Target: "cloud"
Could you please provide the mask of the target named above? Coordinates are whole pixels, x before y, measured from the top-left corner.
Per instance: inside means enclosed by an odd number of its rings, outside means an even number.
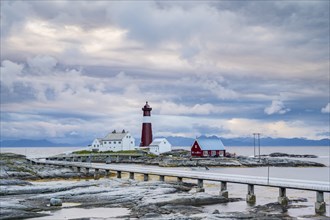
[[[321,112],[324,113],[330,113],[330,104],[329,102],[326,106],[321,109]]]
[[[23,73],[22,72],[24,65],[15,63],[8,60],[3,60],[5,61],[2,61],[0,69],[1,79],[1,83],[2,83],[6,86],[12,89],[14,83],[16,78]]]
[[[182,104],[175,104],[177,103],[163,101],[161,104],[160,109],[160,114],[171,115],[207,115],[213,112],[217,111],[216,107],[209,103],[203,104],[196,104],[193,106],[186,106]]]
[[[322,137],[324,126],[328,126],[327,114],[320,114],[319,106],[323,106],[329,95],[328,76],[329,40],[329,1],[293,1],[287,2],[269,1],[261,2],[205,1],[201,2],[149,1],[134,3],[111,1],[78,1],[2,1],[1,6],[1,119],[6,122],[3,137],[27,136],[36,137],[61,137],[61,139],[93,137],[104,130],[127,129],[140,136],[141,108],[147,100],[152,106],[156,133],[176,134],[195,137],[197,133],[222,133],[226,135],[248,135],[252,133],[245,126],[263,127],[268,134],[276,135],[280,127],[293,134],[309,137]],[[237,126],[232,127],[231,120],[237,121]],[[299,130],[299,126],[305,127],[306,131]],[[270,125],[276,128],[271,132]],[[328,111],[328,104],[323,111]],[[291,110],[287,107],[289,102]]]
[[[283,102],[279,100],[273,100],[270,106],[266,107],[264,110],[264,111],[267,115],[278,114],[284,114],[290,111],[290,109],[285,107]]]
[[[4,8],[1,12],[4,19],[4,28],[7,34],[2,36],[3,52],[11,57],[18,57],[22,60],[29,56],[48,54],[55,57],[62,63],[73,65],[81,65],[128,66],[138,68],[187,72],[201,71],[205,74],[211,72],[222,72],[227,75],[248,76],[261,74],[271,78],[306,78],[310,79],[316,76],[326,76],[328,68],[327,56],[328,52],[323,46],[328,40],[327,36],[329,32],[327,2],[318,2],[311,4],[267,2],[256,5],[253,1],[240,5],[234,3],[214,2],[205,2],[196,4],[175,2],[149,2],[137,3],[117,2],[105,2],[91,3],[82,1],[78,4],[68,1],[46,3],[40,2],[17,2],[11,3],[4,1]],[[264,19],[264,11],[269,11],[268,19]],[[39,42],[43,45],[36,48],[34,42]]]

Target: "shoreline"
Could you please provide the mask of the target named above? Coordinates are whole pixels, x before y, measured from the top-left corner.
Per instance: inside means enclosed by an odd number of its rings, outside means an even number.
[[[176,183],[175,178],[169,179],[165,182],[160,182],[151,178],[152,181],[144,182],[142,176],[134,180],[126,179],[126,175],[121,179],[114,178],[114,174],[108,178],[102,178],[98,180],[93,179],[93,170],[87,176],[83,173],[75,173],[69,168],[61,168],[53,166],[30,165],[24,156],[12,154],[1,154],[1,197],[3,202],[1,204],[1,215],[0,219],[11,219],[46,216],[46,212],[51,211],[56,214],[61,210],[70,209],[65,204],[80,204],[73,206],[74,208],[89,209],[93,214],[93,209],[100,208],[104,208],[110,211],[115,208],[126,208],[128,213],[116,217],[124,219],[130,218],[153,219],[194,219],[198,220],[203,219],[239,219],[243,218],[250,219],[296,219],[288,214],[278,203],[269,203],[252,207],[248,210],[244,210],[232,212],[227,212],[219,211],[214,205],[228,204],[240,202],[245,203],[245,198],[237,197],[227,199],[219,195],[218,192],[213,193],[209,190],[205,192],[196,192],[197,183],[187,182]],[[304,207],[305,199],[300,200],[292,199],[287,209]],[[60,207],[49,206],[50,198],[57,198],[63,200],[64,206]],[[328,219],[324,216],[311,215],[310,217],[316,217],[320,219]],[[218,187],[213,184],[208,187]],[[10,175],[5,176],[3,171]],[[72,217],[77,219],[77,215]]]
[[[326,167],[326,165],[321,163],[300,159],[318,158],[316,155],[304,155],[280,153],[279,152],[268,155],[262,155],[260,157],[234,156],[231,154],[227,157],[191,157],[189,151],[181,150],[177,150],[158,155],[149,155],[151,154],[136,157],[136,155],[124,154],[119,152],[107,153],[79,153],[63,154],[51,157],[47,159],[62,160],[63,159],[73,161],[73,160],[89,162],[112,163],[138,164],[151,165],[162,167],[242,167],[286,167]]]

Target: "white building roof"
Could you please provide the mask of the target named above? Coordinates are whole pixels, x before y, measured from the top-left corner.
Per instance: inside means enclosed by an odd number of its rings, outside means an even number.
[[[154,139],[150,145],[149,144],[149,148],[151,146],[159,146],[161,142],[166,142],[170,143],[166,140],[168,139],[162,138],[157,138],[155,139]]]
[[[225,147],[220,139],[199,139],[195,140],[197,141],[199,146],[200,146],[201,150],[225,150]]]
[[[125,133],[119,132],[121,133],[117,132],[119,133],[110,133],[103,138],[102,140],[105,141],[116,141],[121,140],[129,133],[127,132],[123,132]]]

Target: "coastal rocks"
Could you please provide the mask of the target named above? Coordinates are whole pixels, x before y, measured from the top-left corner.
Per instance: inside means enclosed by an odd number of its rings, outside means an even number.
[[[205,167],[205,168],[214,166],[227,167],[240,167],[244,166],[251,167],[267,166],[280,167],[306,167],[304,166],[313,167],[323,167],[326,165],[319,163],[310,161],[290,159],[288,158],[267,158],[263,157],[259,158],[251,157],[240,156],[236,158],[199,158],[189,159],[181,158],[165,159],[159,162],[159,166],[164,167]]]
[[[0,177],[2,180],[7,179],[34,180],[38,179],[55,178],[78,178],[84,176],[93,176],[93,171],[87,174],[79,172],[75,172],[72,168],[64,167],[53,166],[37,165],[33,165],[28,161],[24,155],[21,155],[9,153],[0,153]]]
[[[159,166],[164,167],[195,167],[204,166],[202,167],[209,166],[226,166],[235,167],[240,166],[242,165],[238,161],[234,159],[222,158],[217,158],[197,159],[181,159],[177,158],[179,159],[167,159],[159,162]]]
[[[151,155],[145,155],[137,158],[125,156],[109,161],[105,155],[96,156],[94,155],[91,162],[116,163],[143,164],[148,165],[153,165],[163,167],[210,167],[214,166],[221,167],[256,167],[263,166],[286,167],[322,167],[326,165],[320,163],[309,161],[293,159],[287,157],[306,158],[314,158],[317,156],[311,155],[297,155],[280,153],[276,153],[268,155],[261,155],[260,159],[257,157],[236,156],[234,157],[213,157],[193,158],[189,156],[187,152],[183,153],[184,152],[171,152],[171,154],[164,154],[159,156]]]
[[[7,195],[11,195],[32,194],[54,193],[64,191],[72,190],[78,188],[88,187],[93,186],[96,184],[91,182],[83,183],[77,182],[77,183],[69,185],[63,183],[59,183],[55,185],[32,185],[32,184],[24,186],[4,186],[0,188],[0,195],[2,196]]]
[[[51,198],[50,201],[50,206],[62,206],[62,200],[57,198]]]
[[[272,153],[267,156],[272,157],[286,157],[301,158],[317,158],[317,156],[315,155],[306,154],[302,155],[294,154],[289,154],[285,153],[275,152],[276,153]]]
[[[284,158],[267,158],[261,157],[259,160],[259,158],[239,156],[237,159],[244,166],[252,167],[259,166],[264,166],[283,167],[302,167],[306,166],[311,167],[325,167],[325,165],[320,163],[309,161],[299,160]]]
[[[59,205],[61,200],[64,201],[63,206],[67,203],[72,203],[79,204],[79,208],[108,207],[123,207],[130,208],[131,212],[130,216],[137,218],[161,219],[166,216],[177,215],[189,216],[195,214],[202,213],[204,209],[200,206],[212,204],[225,203],[232,201],[220,196],[203,193],[190,193],[194,184],[160,182],[156,181],[150,182],[142,182],[126,179],[99,179],[101,180],[77,181],[65,181],[43,182],[30,186],[5,186],[1,191],[1,195],[3,200],[2,207],[6,209],[1,212],[1,219],[16,219],[23,216],[32,216],[42,211],[57,210],[59,206],[48,206],[49,202],[53,205]]]
[[[220,203],[224,203],[229,201],[228,199],[221,196],[211,195],[204,193],[198,193],[194,194],[184,194],[176,195],[170,194],[160,195],[142,200],[142,205],[154,205],[161,206],[170,204],[173,205],[196,205],[198,206],[203,205],[207,205]]]
[[[30,182],[18,179],[0,179],[0,186],[16,185],[22,186],[29,185],[33,185]]]

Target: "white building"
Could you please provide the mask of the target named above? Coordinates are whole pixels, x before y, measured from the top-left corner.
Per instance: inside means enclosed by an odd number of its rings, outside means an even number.
[[[162,153],[168,152],[172,150],[172,146],[171,145],[167,140],[168,139],[162,138],[156,138],[158,139],[154,139],[152,143],[147,147],[149,147],[149,151],[154,154],[158,155]]]
[[[116,132],[116,130],[114,130],[114,131],[110,133],[103,138],[97,138],[93,141],[91,147],[90,145],[90,150],[103,151],[121,151],[134,150],[135,148],[135,141],[134,137],[132,137],[130,133],[124,130],[121,132]]]

